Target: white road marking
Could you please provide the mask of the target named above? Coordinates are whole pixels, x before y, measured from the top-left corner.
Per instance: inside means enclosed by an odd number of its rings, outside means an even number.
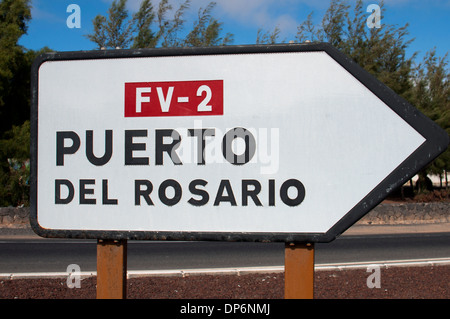
[[[256,273],[271,273],[284,272],[284,266],[268,266],[264,267],[242,267],[220,268],[189,269],[159,270],[127,270],[127,278],[145,277],[152,276],[176,276],[183,277],[189,275],[214,274],[233,274],[238,275]],[[325,264],[319,264],[315,265],[315,271],[321,271],[356,269],[364,269],[370,266],[376,265],[382,268],[399,267],[414,267],[427,266],[450,265],[450,257],[446,258],[438,258],[420,259],[402,260],[380,261],[374,261],[347,263]],[[66,272],[33,272],[29,273],[0,273],[0,279],[4,280],[46,278],[66,278],[69,274]],[[96,276],[96,272],[81,272],[79,277],[84,278]]]

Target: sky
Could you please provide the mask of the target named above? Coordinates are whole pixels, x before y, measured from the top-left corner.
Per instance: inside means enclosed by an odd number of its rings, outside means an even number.
[[[213,12],[213,16],[223,23],[223,34],[232,33],[235,45],[254,44],[259,29],[271,31],[278,26],[281,31],[280,40],[294,40],[298,25],[312,12],[315,24],[319,23],[330,3],[330,0],[215,0],[217,4]],[[105,15],[113,0],[31,0],[32,8],[32,19],[29,25],[27,34],[20,39],[19,44],[28,49],[37,50],[45,46],[57,51],[72,51],[96,49],[96,45],[85,37],[93,31],[92,21],[97,14]],[[436,47],[437,56],[443,56],[450,51],[450,0],[384,0],[385,3],[381,25],[396,25],[400,27],[409,24],[409,39],[414,39],[407,52],[409,57],[417,51],[417,62],[421,61],[426,52]],[[206,7],[212,0],[191,0],[191,6],[186,15],[186,28],[192,26],[199,9]],[[79,6],[80,28],[70,28],[67,23],[68,18],[74,11],[67,9],[72,3]],[[128,0],[127,7],[131,13],[138,11],[141,0]],[[371,4],[379,4],[380,1],[370,0],[364,2],[365,9]],[[169,0],[176,9],[183,0]],[[160,0],[153,0],[155,9]],[[349,0],[352,7],[355,0]],[[372,13],[366,12],[367,18]]]

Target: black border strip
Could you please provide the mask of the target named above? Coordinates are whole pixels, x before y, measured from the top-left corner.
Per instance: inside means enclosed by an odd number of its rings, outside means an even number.
[[[303,44],[255,45],[197,48],[117,50],[62,52],[46,53],[36,58],[33,64],[31,72],[31,159],[30,222],[35,233],[43,237],[54,238],[153,240],[176,240],[191,241],[195,240],[224,241],[290,242],[330,242],[340,235],[376,206],[393,191],[402,185],[433,160],[446,149],[449,143],[449,136],[445,131],[385,85],[359,66],[355,62],[327,43],[307,43]],[[113,59],[147,57],[156,57],[204,55],[245,54],[302,52],[318,52],[325,52],[371,91],[412,127],[425,138],[425,142],[327,232],[323,233],[238,233],[196,232],[108,231],[60,230],[42,228],[38,223],[37,198],[38,110],[38,101],[39,81],[38,77],[39,67],[44,63],[48,61],[81,60],[92,59]]]

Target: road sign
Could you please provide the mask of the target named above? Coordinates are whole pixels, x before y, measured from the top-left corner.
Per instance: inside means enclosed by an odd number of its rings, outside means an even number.
[[[334,239],[446,149],[449,137],[443,130],[337,50],[326,44],[239,46],[208,48],[130,50],[48,53],[35,60],[32,72],[32,226],[40,236],[60,237],[121,239],[289,241],[327,242]]]

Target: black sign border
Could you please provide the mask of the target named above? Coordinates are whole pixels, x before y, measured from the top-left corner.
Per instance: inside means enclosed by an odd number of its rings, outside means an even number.
[[[197,48],[169,48],[125,50],[105,50],[62,52],[53,52],[42,54],[34,61],[31,72],[31,143],[30,210],[30,223],[34,232],[40,236],[50,238],[105,239],[150,240],[206,241],[241,241],[264,242],[308,242],[312,243],[331,242],[344,232],[380,203],[392,192],[406,182],[438,156],[445,151],[449,143],[449,135],[434,122],[425,116],[405,100],[358,65],[348,57],[327,43],[306,43],[304,44],[252,45]],[[139,231],[115,231],[63,230],[42,228],[38,222],[37,200],[38,106],[39,81],[38,77],[39,67],[47,61],[60,61],[96,59],[114,59],[144,57],[163,57],[172,56],[246,54],[280,53],[287,52],[318,52],[325,52],[358,80],[420,134],[425,138],[425,142],[343,217],[325,233],[270,233],[238,232],[229,233],[207,232],[177,232]]]

